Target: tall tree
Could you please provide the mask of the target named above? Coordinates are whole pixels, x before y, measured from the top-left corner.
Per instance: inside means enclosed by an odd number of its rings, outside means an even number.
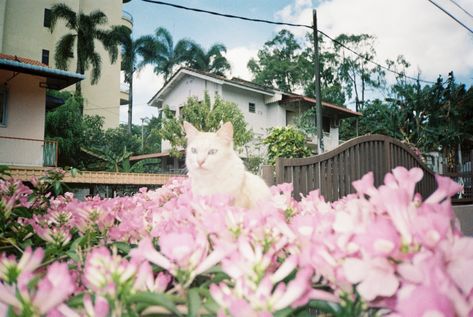
[[[365,94],[368,87],[377,88],[383,86],[385,82],[384,78],[385,72],[378,66],[369,62],[374,60],[376,53],[373,43],[375,39],[373,36],[366,34],[352,35],[342,34],[337,36],[334,46],[336,53],[333,68],[337,70],[338,81],[344,86],[344,90],[349,98],[355,97],[355,110],[359,111],[363,109],[365,102]],[[347,51],[343,46],[346,46],[360,54],[358,56]]]
[[[166,82],[174,70],[176,66],[187,63],[191,63],[192,59],[191,51],[196,45],[193,41],[186,39],[181,39],[174,46],[174,41],[172,36],[166,28],[160,27],[155,31],[154,41],[155,39],[155,53],[154,60],[155,66],[154,70],[156,74],[162,74]]]
[[[265,43],[264,47],[257,53],[257,59],[251,59],[247,65],[254,77],[254,82],[264,85],[276,87],[282,91],[289,92],[303,91],[308,96],[315,97],[314,72],[314,54],[311,34],[307,34],[305,42],[299,43],[291,32],[287,30],[281,30],[273,39]],[[324,43],[321,39],[320,65],[321,73],[321,85],[323,100],[342,105],[345,101],[345,94],[342,89],[342,85],[336,75],[336,54],[332,51],[325,49]]]
[[[222,44],[218,43],[213,45],[206,51],[199,45],[197,44],[192,45],[190,53],[192,59],[189,66],[195,69],[204,71],[218,75],[223,76],[226,71],[230,70],[230,65],[223,53],[226,53],[226,47]]]
[[[282,30],[271,40],[266,42],[263,48],[257,52],[257,59],[251,59],[247,66],[254,76],[254,82],[263,85],[276,87],[285,92],[291,92],[302,86],[301,84],[304,79],[301,70],[301,46],[297,41],[293,33],[287,30]]]
[[[96,10],[88,14],[81,12],[77,13],[65,4],[61,3],[52,6],[51,11],[51,19],[50,30],[53,31],[58,20],[65,20],[67,28],[73,32],[63,35],[56,45],[55,58],[56,66],[61,69],[68,69],[68,61],[75,56],[77,61],[76,68],[77,73],[84,74],[87,69],[91,68],[91,83],[96,84],[100,77],[102,60],[99,53],[97,53],[95,45],[95,40],[100,41],[105,49],[109,54],[111,62],[114,63],[118,56],[118,43],[117,38],[112,29],[103,29],[98,28],[107,24],[108,18],[103,12]],[[76,83],[76,94],[81,95],[81,82]],[[74,55],[74,42],[76,50]]]
[[[132,122],[133,100],[133,76],[135,72],[141,70],[145,65],[153,63],[156,50],[155,42],[152,36],[147,35],[140,37],[137,39],[133,39],[131,30],[125,27],[121,26],[114,29],[117,35],[121,46],[122,64],[122,68],[125,74],[124,81],[129,84],[128,105],[128,133],[132,134]],[[141,57],[140,61],[137,60]]]

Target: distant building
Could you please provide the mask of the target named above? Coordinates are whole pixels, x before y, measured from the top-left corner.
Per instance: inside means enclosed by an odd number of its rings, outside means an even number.
[[[39,61],[54,68],[55,66],[54,60],[55,46],[59,39],[65,34],[70,32],[63,20],[59,20],[52,34],[49,29],[50,9],[54,4],[63,3],[76,12],[90,13],[95,10],[99,10],[106,14],[108,21],[108,26],[115,25],[123,25],[132,28],[132,17],[127,13],[122,11],[123,4],[131,0],[0,0],[0,53],[23,57]],[[101,77],[97,85],[91,85],[89,73],[84,74],[86,78],[82,83],[82,91],[84,99],[84,114],[104,116],[104,128],[118,127],[119,123],[119,112],[120,102],[126,105],[127,95],[126,87],[120,88],[120,58],[112,65],[108,54],[103,48],[101,44],[97,44],[96,48],[102,58]],[[69,64],[69,71],[76,71],[75,57]],[[73,90],[74,86],[68,89]]]

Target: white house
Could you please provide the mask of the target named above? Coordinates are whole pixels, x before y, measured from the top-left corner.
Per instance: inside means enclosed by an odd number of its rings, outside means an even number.
[[[189,97],[203,98],[206,90],[212,100],[217,95],[225,100],[233,102],[238,106],[256,137],[264,137],[269,128],[290,125],[298,115],[315,105],[315,99],[291,93],[287,93],[237,78],[230,79],[205,72],[186,68],[180,68],[149,101],[148,105],[157,107],[159,109],[166,105],[179,116],[182,106]],[[324,144],[326,151],[335,148],[339,144],[338,131],[339,121],[342,119],[362,115],[349,109],[322,101],[323,111]],[[170,150],[170,144],[165,140],[161,146],[164,153]],[[314,135],[312,144],[317,144],[317,140]]]

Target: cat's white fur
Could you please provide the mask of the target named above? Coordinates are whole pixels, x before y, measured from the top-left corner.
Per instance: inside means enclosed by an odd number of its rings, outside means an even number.
[[[257,205],[259,201],[270,199],[270,191],[267,185],[261,178],[246,171],[243,163],[233,148],[233,126],[231,122],[227,122],[215,133],[198,131],[192,124],[184,121],[184,128],[187,140],[186,159],[186,164],[191,184],[192,191],[194,195],[203,195],[226,194],[234,197],[236,206],[251,208]]]

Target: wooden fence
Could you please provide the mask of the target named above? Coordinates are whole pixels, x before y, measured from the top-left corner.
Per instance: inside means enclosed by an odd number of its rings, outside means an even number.
[[[397,140],[383,135],[367,135],[350,140],[331,151],[313,157],[293,159],[283,158],[277,159],[275,170],[277,184],[288,182],[294,185],[294,197],[299,198],[301,194],[306,194],[315,189],[320,189],[323,196],[329,201],[333,201],[354,192],[351,183],[370,171],[374,172],[375,185],[379,187],[383,182],[385,174],[397,166],[403,166],[407,168],[419,167],[423,170],[424,176],[421,182],[417,184],[416,191],[421,193],[424,198],[430,195],[436,188],[434,173],[421,161],[409,147]],[[269,179],[266,174],[264,179]]]

